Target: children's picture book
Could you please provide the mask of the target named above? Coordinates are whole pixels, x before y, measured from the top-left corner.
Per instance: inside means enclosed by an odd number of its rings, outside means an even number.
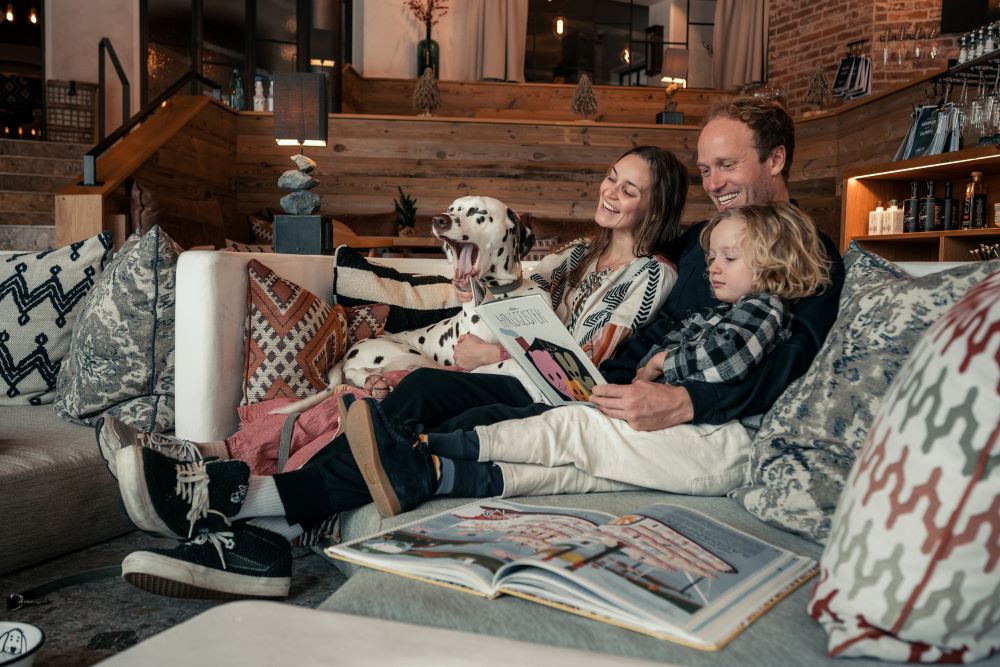
[[[473,294],[477,302],[476,311],[501,344],[552,405],[561,405],[581,401],[588,401],[594,385],[606,382],[598,370],[551,308],[546,297],[540,294],[532,294],[502,299],[479,301],[479,292],[474,285]]]
[[[671,504],[655,504],[618,517],[596,511],[527,505],[496,499],[481,500],[369,537],[325,549],[329,557],[487,597],[511,595],[659,638],[704,650],[718,650],[779,600],[816,573],[817,562],[771,545],[690,509]]]

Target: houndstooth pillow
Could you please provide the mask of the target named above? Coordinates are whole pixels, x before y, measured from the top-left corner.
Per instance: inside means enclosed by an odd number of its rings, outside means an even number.
[[[755,516],[821,543],[829,536],[831,518],[858,450],[864,441],[880,400],[924,331],[971,287],[1000,266],[1000,262],[973,262],[961,267],[919,278],[884,280],[870,287],[853,290],[854,297],[842,306],[837,320],[806,374],[791,384],[766,415],[750,449],[750,484],[729,494]],[[845,291],[849,291],[863,264],[846,255],[847,273]]]
[[[873,656],[884,660],[945,663],[970,662],[1000,652],[1000,439],[1000,273],[994,273],[975,286],[925,333],[886,395],[834,516],[830,540],[821,560],[821,577],[812,595],[809,612],[828,632],[828,653],[834,657]]]
[[[346,352],[347,322],[343,307],[329,305],[307,290],[279,276],[255,259],[248,264],[247,324],[245,329],[244,388],[241,406],[275,398],[306,398],[327,386],[326,372]]]
[[[56,384],[62,361],[69,347],[74,322],[81,311],[81,306],[103,270],[112,253],[111,233],[109,231],[56,250],[33,254],[10,255],[0,262],[0,396],[0,405],[38,405],[52,402],[56,395]]]
[[[144,431],[172,431],[174,426],[174,324],[176,268],[178,253],[172,241],[157,225],[143,235],[133,234],[126,241],[95,285],[73,329],[71,343],[57,384],[58,396],[54,407],[59,416],[74,423],[92,425],[102,414],[109,414]]]

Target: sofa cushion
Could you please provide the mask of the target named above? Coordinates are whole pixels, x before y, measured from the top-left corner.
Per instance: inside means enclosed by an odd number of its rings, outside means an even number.
[[[129,237],[94,287],[75,324],[68,354],[59,375],[55,408],[61,418],[92,426],[101,415],[109,414],[144,431],[172,431],[174,427],[174,320],[177,253],[170,238],[156,226],[143,236],[136,234]]]
[[[852,241],[843,258],[846,276],[838,304],[841,309],[857,294],[866,290],[883,284],[887,281],[907,278],[911,277],[907,272],[892,262],[859,246],[856,242]]]
[[[86,547],[127,532],[133,528],[117,510],[118,487],[99,454],[93,429],[68,423],[57,416],[50,406],[14,406],[2,408],[0,452],[0,575]]]
[[[269,245],[273,244],[273,212],[270,210],[251,213],[248,217],[250,228],[252,241],[254,244]]]
[[[200,246],[225,247],[226,227],[221,206],[215,198],[190,199],[178,197],[137,181],[131,188],[131,229],[145,234],[154,226],[159,226],[184,249]]]
[[[111,256],[111,235],[110,231],[56,250],[33,254],[8,255],[0,263],[0,392],[0,405],[38,405],[55,400],[57,377],[64,357],[69,347],[73,326],[82,309],[85,298],[93,287]]]
[[[886,395],[839,504],[828,546],[823,556],[821,581],[812,596],[810,613],[823,624],[829,636],[828,652],[837,657],[872,656],[894,661],[969,662],[1000,651],[1000,616],[996,611],[1000,589],[1000,396],[1000,271],[976,285],[925,333]],[[875,585],[874,572],[882,583]]]
[[[361,340],[375,337],[382,334],[391,308],[385,304],[368,304],[345,309],[347,328],[347,347],[349,348]]]
[[[924,331],[972,286],[1000,266],[1000,262],[972,262],[957,268],[918,278],[889,279],[855,292],[853,298],[843,306],[825,342],[806,374],[791,384],[766,415],[750,449],[750,485],[732,493],[752,514],[823,543],[828,538],[832,515],[856,455],[864,441],[881,398]],[[851,248],[844,259],[848,269],[845,290],[851,291],[861,264],[849,256],[857,250]]]
[[[248,264],[247,316],[245,338],[242,405],[278,398],[306,398],[327,386],[326,372],[346,351],[347,329],[346,315],[342,307],[329,305],[320,298],[290,281],[283,279],[255,259]]]
[[[342,246],[336,249],[335,260],[334,297],[337,303],[346,307],[377,303],[390,305],[390,312],[385,324],[385,331],[392,333],[426,327],[458,312],[461,306],[448,278],[440,275],[415,275],[402,273],[394,269],[370,262],[355,250],[346,246]]]

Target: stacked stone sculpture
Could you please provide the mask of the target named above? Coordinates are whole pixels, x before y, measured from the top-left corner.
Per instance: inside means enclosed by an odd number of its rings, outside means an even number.
[[[291,157],[297,168],[286,171],[278,178],[278,188],[291,192],[280,199],[281,208],[286,213],[292,215],[310,215],[316,213],[320,206],[320,195],[310,191],[320,183],[309,174],[316,168],[316,162],[300,153]]]

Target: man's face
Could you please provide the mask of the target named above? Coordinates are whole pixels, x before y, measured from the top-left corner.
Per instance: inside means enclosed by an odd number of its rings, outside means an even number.
[[[734,208],[750,204],[767,203],[773,201],[777,184],[782,183],[781,171],[784,165],[784,149],[779,147],[761,163],[753,143],[753,133],[745,123],[725,117],[718,117],[706,124],[700,135],[698,143],[698,167],[702,177],[704,189],[719,210]]]

